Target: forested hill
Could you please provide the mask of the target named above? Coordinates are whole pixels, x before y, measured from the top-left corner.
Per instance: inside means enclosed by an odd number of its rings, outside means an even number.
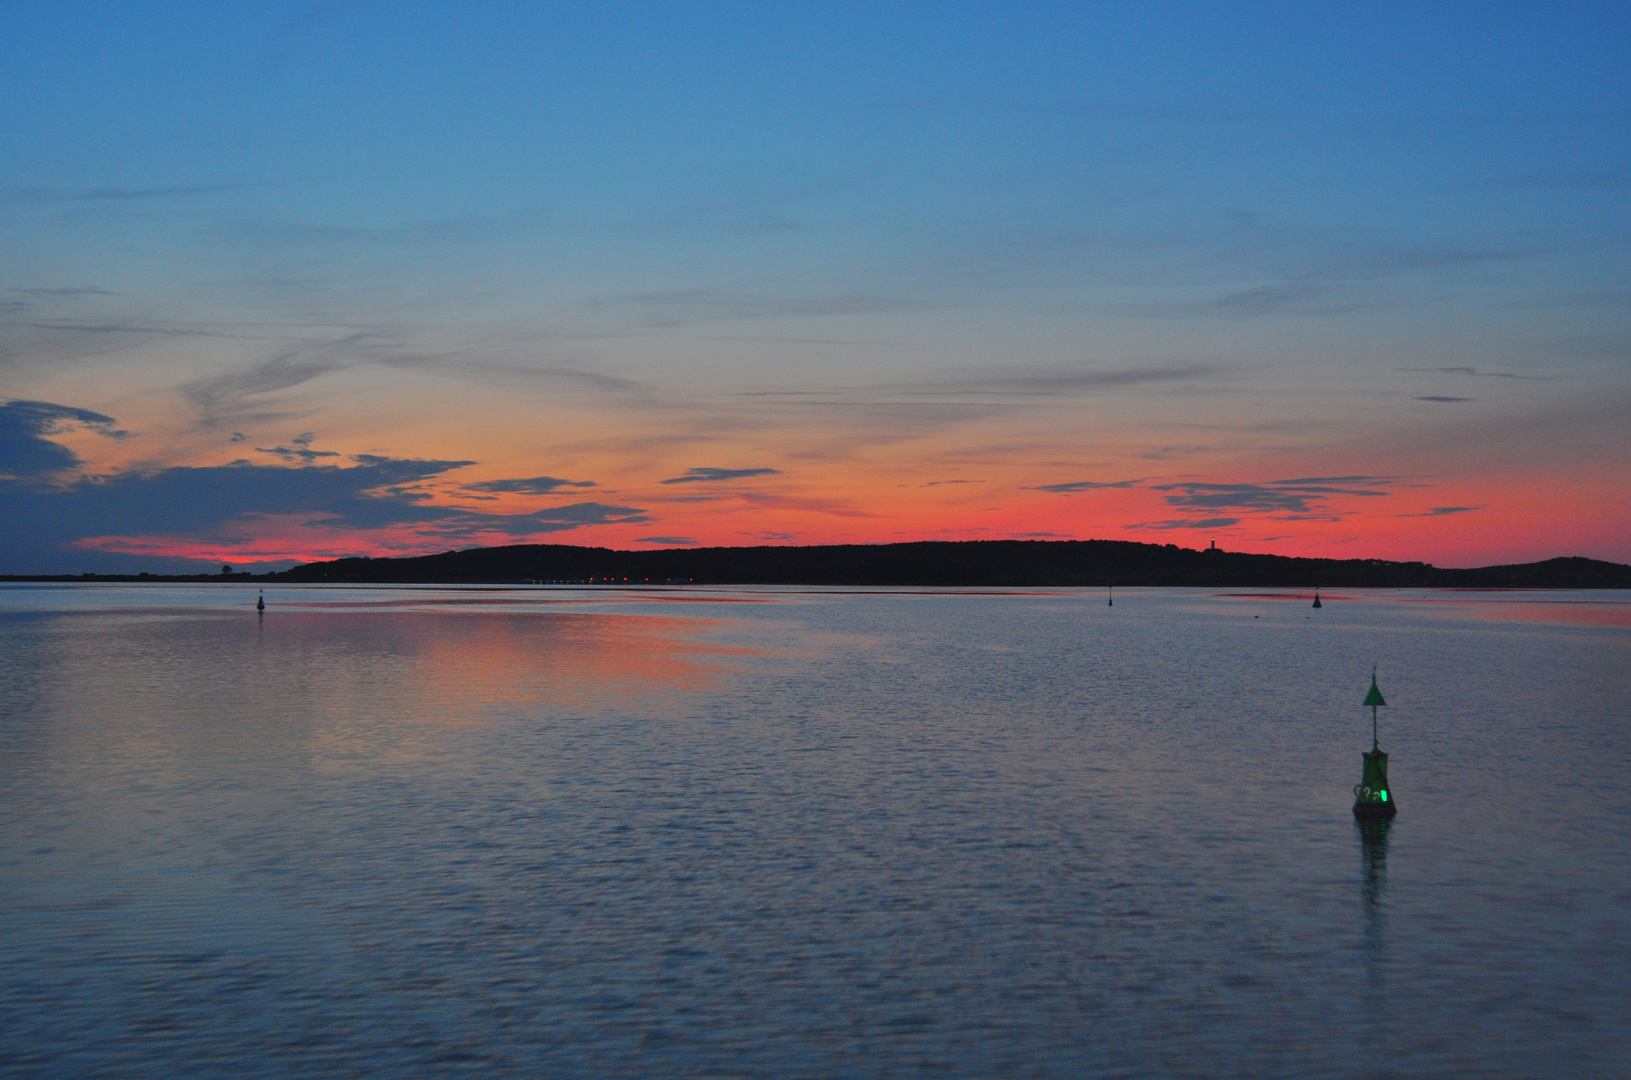
[[[868,545],[725,547],[627,551],[559,545],[524,545],[466,550],[413,558],[349,558],[300,566],[270,577],[289,582],[376,583],[470,583],[565,582],[913,586],[1190,586],[1589,588],[1631,588],[1631,566],[1575,557],[1556,558],[1542,562],[1471,569],[1439,569],[1427,563],[1297,558],[1117,541],[966,541]]]

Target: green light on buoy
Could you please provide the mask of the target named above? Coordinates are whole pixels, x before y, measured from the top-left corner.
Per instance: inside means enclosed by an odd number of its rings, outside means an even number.
[[[1388,706],[1377,684],[1374,667],[1372,683],[1362,705],[1371,707],[1373,715],[1373,749],[1363,754],[1362,782],[1354,787],[1355,800],[1353,814],[1360,818],[1392,818],[1396,813],[1396,804],[1391,800],[1387,775],[1387,754],[1379,750],[1377,708]]]

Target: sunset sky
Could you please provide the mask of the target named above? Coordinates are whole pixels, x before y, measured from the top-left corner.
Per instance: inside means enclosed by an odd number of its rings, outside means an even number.
[[[10,0],[0,23],[0,573],[263,568],[352,554],[391,555],[520,542],[650,547],[1036,537],[1122,539],[1281,554],[1416,559],[1457,567],[1579,554],[1631,563],[1631,8],[1626,5],[919,4],[72,4]]]

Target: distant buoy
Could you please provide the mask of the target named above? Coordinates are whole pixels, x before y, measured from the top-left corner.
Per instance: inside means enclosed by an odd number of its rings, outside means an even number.
[[[1316,594],[1313,601],[1312,607],[1319,610],[1323,606],[1321,601],[1318,588],[1316,588]]]
[[[1361,705],[1371,707],[1373,712],[1373,750],[1363,754],[1362,780],[1354,789],[1356,799],[1352,813],[1359,819],[1391,819],[1397,812],[1396,803],[1387,778],[1387,754],[1378,748],[1376,708],[1387,705],[1377,685],[1374,667],[1371,688]]]
[[[1108,587],[1108,601],[1107,606],[1113,606],[1113,585]]]
[[[257,611],[264,611],[265,609],[264,595],[262,591],[258,596],[256,607]]]

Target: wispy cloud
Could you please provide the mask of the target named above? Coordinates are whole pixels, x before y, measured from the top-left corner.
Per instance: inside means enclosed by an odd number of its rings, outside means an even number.
[[[1472,398],[1441,395],[1426,395],[1422,396],[1416,396],[1414,400],[1427,402],[1442,403],[1461,403],[1470,402],[1476,400]]]
[[[233,421],[276,419],[280,414],[250,404],[247,399],[299,386],[342,368],[352,362],[346,347],[358,344],[371,336],[364,331],[332,341],[313,343],[286,349],[269,358],[242,369],[227,371],[190,382],[181,388],[183,396],[197,411],[204,427],[222,427]]]
[[[1108,489],[1124,489],[1134,487],[1144,482],[1141,478],[1110,482],[1084,480],[1037,486],[1033,490],[1061,493],[1070,493],[1093,490]]]
[[[1531,381],[1548,381],[1546,376],[1525,375],[1508,372],[1481,371],[1471,366],[1443,366],[1439,367],[1398,367],[1396,371],[1408,373],[1444,374],[1484,378],[1494,378]]]
[[[27,322],[26,326],[36,329],[95,335],[108,334],[148,335],[163,337],[191,337],[236,338],[244,335],[197,325],[146,323],[132,320],[88,319],[45,319]]]
[[[758,292],[704,286],[615,295],[591,299],[586,305],[589,311],[633,310],[644,325],[655,328],[674,328],[701,322],[872,314],[913,310],[926,306],[925,299],[881,290],[868,292],[856,290],[832,291],[816,288],[804,293]]]
[[[88,296],[114,296],[120,294],[103,288],[91,286],[82,286],[78,287],[21,288],[6,290],[12,293],[34,297],[49,298],[68,298]]]
[[[905,424],[919,428],[924,420],[934,423],[958,423],[987,416],[1006,408],[1002,399],[1025,399],[1101,393],[1147,386],[1201,382],[1226,376],[1227,372],[1221,365],[1199,361],[1170,361],[1106,366],[1084,363],[1019,367],[1003,371],[950,371],[906,381],[836,386],[819,390],[790,388],[777,390],[741,392],[733,396],[810,409],[876,411],[891,411],[891,416],[876,415],[872,435],[887,437]]]
[[[764,508],[788,510],[849,518],[873,518],[879,516],[859,509],[850,504],[831,499],[754,493],[743,493],[740,498],[751,505]]]
[[[1169,445],[1150,447],[1138,452],[1136,456],[1142,459],[1156,461],[1166,460],[1203,454],[1216,449],[1215,446],[1200,444],[1190,444],[1186,445]]]
[[[1316,280],[1293,280],[1255,286],[1229,293],[1206,303],[1205,309],[1216,313],[1246,316],[1261,316],[1279,313],[1295,307],[1306,306],[1310,301],[1327,296],[1332,290],[1331,282]]]
[[[178,199],[214,195],[266,186],[259,182],[151,186],[147,187],[107,187],[75,190],[43,187],[29,187],[12,189],[0,201],[20,203],[105,202],[126,202],[140,200]]]
[[[1346,476],[1300,478],[1257,483],[1219,483],[1188,481],[1170,484],[1150,485],[1152,490],[1169,493],[1163,496],[1168,505],[1189,510],[1235,510],[1258,511],[1289,515],[1316,515],[1330,520],[1342,514],[1329,506],[1333,498],[1369,498],[1390,495],[1388,488],[1400,482],[1400,477],[1351,475]]]
[[[726,469],[720,468],[701,467],[688,470],[684,475],[663,480],[659,482],[666,485],[701,482],[715,482],[767,475],[778,475],[780,470],[769,468]]]
[[[1388,287],[1403,278],[1534,259],[1551,253],[1548,248],[1435,242],[1399,243],[1376,237],[1269,224],[1250,214],[1233,215],[1231,230],[1214,236],[1198,235],[1192,241],[1197,252],[1211,252],[1207,260],[1234,279],[1187,286],[1182,299],[1162,302],[1138,302],[1119,305],[1128,314],[1161,317],[1202,316],[1257,318],[1276,316],[1338,316],[1382,307],[1421,302],[1420,292]]]
[[[288,446],[279,446],[271,448],[255,448],[257,452],[273,455],[287,461],[311,463],[321,458],[332,458],[341,456],[338,452],[311,450],[310,445],[316,436],[312,433],[303,433],[293,438]]]
[[[1438,517],[1465,513],[1485,509],[1483,505],[1475,506],[1450,506],[1434,507],[1421,513],[1397,515],[1403,517]]]
[[[919,392],[946,394],[1034,395],[1047,396],[1119,389],[1154,384],[1187,382],[1213,378],[1223,373],[1217,365],[1199,362],[1174,362],[1107,368],[1088,365],[1080,365],[988,375],[931,379],[912,387]]]
[[[502,515],[449,510],[444,508],[428,508],[434,515],[427,523],[428,530],[438,535],[461,538],[469,538],[488,533],[498,533],[511,536],[523,536],[563,531],[590,526],[646,523],[652,520],[643,509],[593,502],[584,502],[555,507],[526,514]]]
[[[696,546],[698,542],[693,538],[677,536],[647,536],[636,538],[636,542],[665,546]]]
[[[1226,528],[1239,524],[1241,518],[1231,517],[1213,517],[1197,519],[1171,519],[1131,524],[1126,528],[1140,530],[1155,530],[1164,531],[1193,529],[1198,530]]]
[[[545,476],[523,479],[506,479],[471,483],[463,486],[463,490],[493,493],[516,493],[538,495],[546,495],[563,488],[589,488],[597,486],[594,481],[577,481]]]

